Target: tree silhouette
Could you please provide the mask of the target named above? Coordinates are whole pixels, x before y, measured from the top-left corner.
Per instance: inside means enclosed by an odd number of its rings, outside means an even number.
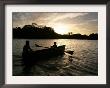
[[[81,35],[80,33],[76,34],[74,34],[71,32],[67,33],[69,34],[60,35],[62,34],[57,34],[52,27],[42,26],[41,25],[39,26],[38,24],[34,23],[31,24],[33,25],[24,25],[23,28],[17,27],[13,28],[13,38],[18,38],[16,39],[20,38],[23,39],[28,39],[26,38],[31,39],[83,39],[94,40],[98,40],[98,34],[97,33],[93,33],[88,36],[89,35]]]

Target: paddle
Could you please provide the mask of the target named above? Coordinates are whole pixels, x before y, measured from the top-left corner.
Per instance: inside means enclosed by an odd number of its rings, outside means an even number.
[[[42,46],[35,44],[36,47],[42,47]]]
[[[66,51],[65,52],[72,55],[74,51],[68,50]]]
[[[49,48],[50,47],[46,47],[35,44],[36,48],[37,47]]]

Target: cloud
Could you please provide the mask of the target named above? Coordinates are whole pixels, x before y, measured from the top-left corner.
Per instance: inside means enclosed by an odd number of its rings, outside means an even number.
[[[87,13],[56,13],[58,14],[56,18],[51,21],[55,22],[67,19],[72,19],[78,16],[80,16],[85,14]]]
[[[52,27],[56,25],[57,24],[61,24],[59,23],[66,25],[71,26],[70,30],[71,29],[72,32],[72,27],[75,27],[77,30],[83,30],[94,32],[98,32],[98,13],[96,12],[77,12],[71,13],[73,12],[68,13],[64,12],[13,12],[13,27],[19,26],[21,27],[25,25],[26,24],[32,24],[34,22],[38,24],[39,25],[41,25],[52,26]]]
[[[70,19],[71,19],[78,16],[86,14],[87,13],[52,13],[38,12],[14,12],[13,15],[13,23],[19,23],[17,24],[23,23],[21,24],[25,23],[30,22],[28,23],[32,22],[36,22],[41,24],[42,23],[47,23],[52,22],[53,23],[63,21],[63,19],[67,19],[65,18]]]

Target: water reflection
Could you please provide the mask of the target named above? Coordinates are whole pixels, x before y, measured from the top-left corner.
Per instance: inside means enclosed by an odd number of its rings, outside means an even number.
[[[50,60],[41,62],[38,62],[34,65],[29,67],[27,66],[22,66],[20,61],[21,61],[22,52],[22,48],[24,45],[26,40],[20,40],[15,39],[13,42],[13,61],[14,59],[13,68],[13,75],[28,75],[45,76],[49,76],[47,75],[54,76],[79,76],[84,75],[82,76],[93,75],[98,75],[98,41],[96,40],[83,40],[65,39],[43,39],[45,40],[37,39],[39,40],[34,39],[30,40],[30,45],[33,50],[36,49],[37,49],[34,44],[37,42],[37,44],[45,47],[49,47],[54,44],[53,43],[53,42],[57,42],[58,45],[66,45],[66,51],[69,50],[75,51],[73,52],[75,53],[71,55],[65,52],[65,54],[56,58],[51,58]],[[69,59],[70,57],[72,60],[71,62]]]

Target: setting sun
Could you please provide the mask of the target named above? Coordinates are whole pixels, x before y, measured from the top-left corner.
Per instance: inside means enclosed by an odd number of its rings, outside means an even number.
[[[64,34],[68,33],[68,27],[65,25],[58,25],[54,27],[55,32],[59,34]]]

